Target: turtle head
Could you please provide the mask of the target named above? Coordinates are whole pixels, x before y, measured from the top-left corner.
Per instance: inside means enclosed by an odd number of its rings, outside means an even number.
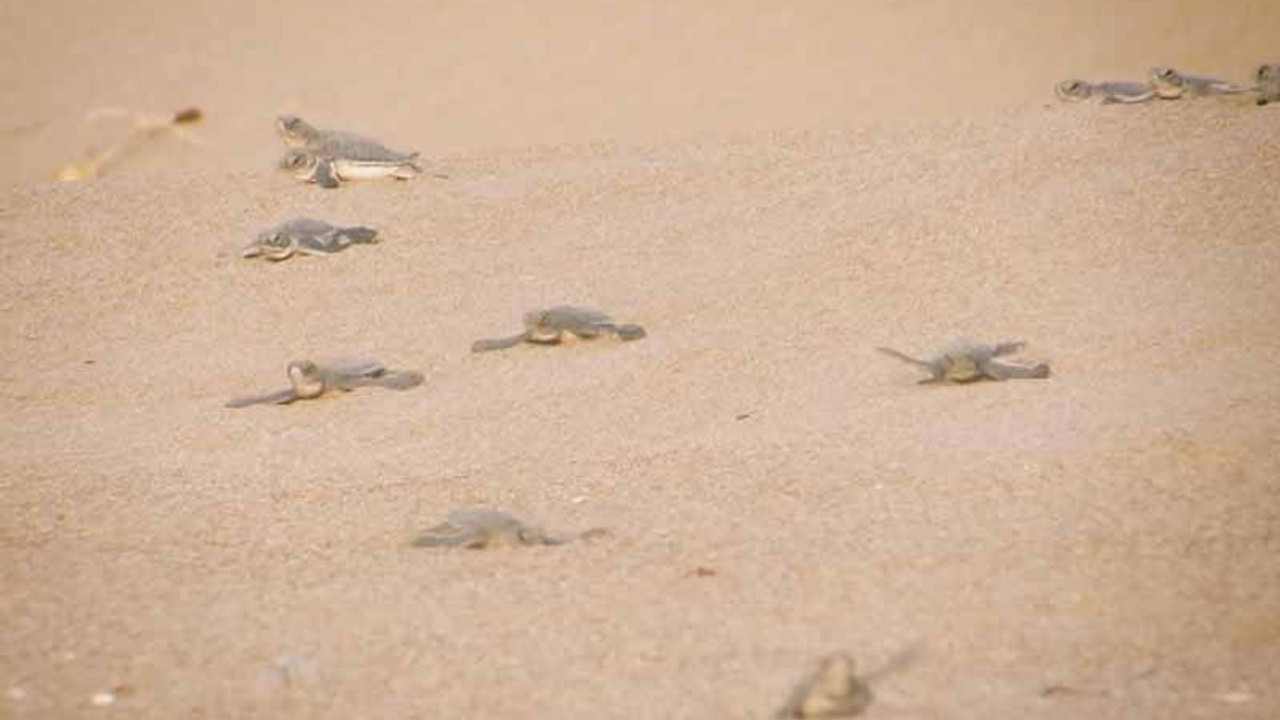
[[[531,330],[539,328],[544,322],[546,318],[547,311],[543,309],[536,309],[525,312],[522,318],[522,321],[526,328]]]
[[[1055,93],[1060,100],[1067,101],[1077,101],[1087,99],[1091,94],[1091,85],[1085,81],[1079,79],[1071,78],[1059,82],[1055,87]]]
[[[851,656],[844,654],[836,654],[827,657],[822,660],[817,676],[816,690],[828,696],[840,697],[848,694],[853,691],[858,681],[856,675],[856,664]]]
[[[1152,86],[1160,97],[1169,99],[1181,97],[1184,92],[1185,81],[1182,75],[1172,67],[1152,67],[1149,72],[1148,76]]]
[[[316,133],[316,129],[300,117],[293,115],[284,115],[277,118],[276,125],[277,132],[286,143],[293,146],[302,146],[308,143]]]
[[[316,398],[326,390],[323,374],[318,366],[310,360],[295,360],[289,364],[287,371],[294,392],[300,398]]]
[[[242,254],[243,258],[265,257],[270,260],[282,260],[290,256],[294,250],[291,238],[284,233],[270,230],[262,233],[249,245],[243,249]]]

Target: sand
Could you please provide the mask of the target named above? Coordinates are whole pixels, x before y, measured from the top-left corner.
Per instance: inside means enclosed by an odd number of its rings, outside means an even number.
[[[1275,58],[1280,5],[1242,1],[879,3],[639,2],[55,4],[0,10],[5,82],[0,83],[0,324],[0,718],[767,718],[824,652],[850,652],[875,678],[870,718],[1277,718],[1280,706],[1280,389],[1274,364],[1280,350],[1280,111],[1242,98],[1118,107],[1055,104],[1051,86],[1064,76],[1125,79],[1157,63],[1243,80],[1255,63]],[[273,116],[287,111],[423,152],[435,177],[319,190],[274,171]],[[99,179],[65,185],[51,177],[93,138],[78,120],[95,106],[170,112],[193,104],[206,112],[197,147],[166,138]],[[924,355],[956,335],[1029,342],[1024,357],[1053,364],[1052,379],[923,389],[917,371],[874,352],[881,344]],[[371,387],[331,400],[229,410],[226,399],[278,388],[293,357],[362,355],[427,375],[424,386],[399,393]],[[412,548],[415,534],[469,504],[501,508],[558,533],[608,527],[602,540],[490,553]],[[515,332],[524,309],[559,303],[592,304],[649,330],[645,340],[469,354],[472,340]],[[379,228],[383,244],[273,265],[237,255],[258,230],[298,214]]]

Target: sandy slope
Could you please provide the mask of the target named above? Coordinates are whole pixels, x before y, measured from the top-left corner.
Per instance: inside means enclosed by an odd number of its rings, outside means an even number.
[[[934,2],[765,14],[740,4],[615,6],[606,14],[560,0],[538,20],[497,3],[310,10],[281,34],[277,15],[230,27],[226,12],[134,4],[125,21],[77,31],[56,54],[23,53],[28,116],[1,102],[9,128],[112,101],[156,108],[196,102],[209,112],[205,151],[165,145],[112,178],[70,186],[39,180],[69,123],[4,137],[11,188],[0,207],[0,508],[0,717],[765,718],[821,652],[849,650],[870,670],[914,649],[911,663],[880,681],[871,717],[1270,718],[1280,709],[1280,538],[1280,392],[1272,361],[1280,347],[1278,115],[1242,100],[1113,108],[1044,106],[1056,77],[1143,67],[1155,55],[1236,76],[1261,56],[1278,11],[1240,2],[1219,18],[1192,2],[1153,22],[1158,3],[1132,3],[1118,29],[1102,25],[1099,3],[978,3],[970,16],[933,19]],[[431,150],[448,179],[355,185],[328,194],[273,173],[269,117],[284,105]],[[873,352],[882,343],[919,353],[957,333],[1030,340],[1028,356],[1053,362],[1052,381],[935,389],[915,387],[916,373]],[[401,394],[368,389],[331,401],[231,412],[226,398],[279,386],[292,356],[363,354],[427,373],[427,385]],[[609,526],[611,540],[524,552],[437,554],[408,547],[412,535],[459,504],[499,505],[560,531]],[[643,342],[469,356],[470,340],[513,330],[523,308],[562,301],[593,303],[650,329]],[[383,229],[385,244],[275,265],[238,261],[237,250],[257,229],[300,212]],[[975,94],[908,92],[895,84],[933,66],[957,78],[983,69]],[[72,20],[22,16],[9,48],[34,48]],[[889,110],[851,77],[868,64],[895,86]],[[437,91],[397,95],[398,112],[363,111],[362,104],[417,81]],[[396,57],[405,74],[353,80]],[[92,694],[121,687],[113,709],[92,707]],[[349,52],[380,30],[392,33],[362,56]],[[1014,66],[997,52],[1037,50]],[[86,65],[94,44],[119,50]],[[331,53],[303,57],[320,36]]]

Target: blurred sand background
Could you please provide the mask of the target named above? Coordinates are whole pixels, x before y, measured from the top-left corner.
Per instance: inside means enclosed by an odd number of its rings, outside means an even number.
[[[65,2],[0,6],[0,249],[0,718],[767,718],[823,652],[850,651],[869,672],[907,654],[905,665],[877,680],[869,718],[1274,718],[1280,716],[1280,288],[1280,110],[1240,98],[1113,107],[1056,105],[1051,86],[1062,77],[1137,79],[1153,63],[1244,80],[1257,62],[1280,59],[1280,4],[1239,0],[802,2]],[[329,193],[277,173],[273,117],[286,111],[422,152],[444,179],[354,184]],[[207,113],[195,147],[166,138],[98,181],[62,185],[51,178],[94,140],[79,119],[96,106],[163,112],[193,105]],[[1025,357],[1052,362],[1052,380],[925,389],[912,369],[874,353],[878,344],[922,354],[959,334],[1031,341]],[[330,401],[228,411],[227,398],[281,387],[292,357],[356,354],[427,373],[427,384],[405,394],[367,389]],[[457,505],[499,506],[557,531],[610,527],[612,539],[507,553],[429,552],[408,543]],[[515,331],[523,309],[562,302],[593,304],[650,330],[644,342],[468,355],[471,340]],[[298,214],[381,228],[384,244],[273,265],[240,261],[237,250],[258,230]]]

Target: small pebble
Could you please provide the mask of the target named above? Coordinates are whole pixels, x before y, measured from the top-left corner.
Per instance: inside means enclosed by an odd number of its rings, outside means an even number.
[[[101,692],[93,695],[91,699],[92,704],[99,707],[104,707],[112,705],[115,702],[116,698],[115,694],[110,692]]]

